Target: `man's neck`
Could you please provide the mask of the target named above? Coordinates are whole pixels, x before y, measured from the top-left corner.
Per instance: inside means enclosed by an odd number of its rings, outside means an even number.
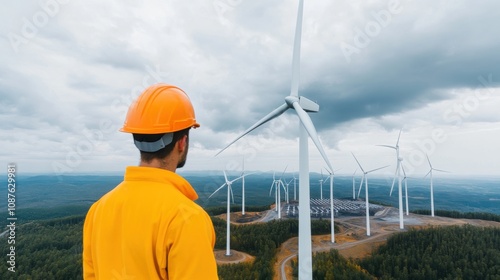
[[[158,159],[154,159],[150,162],[140,161],[139,166],[144,167],[149,167],[162,169],[171,171],[175,173],[176,172],[177,164],[173,164],[175,163],[171,160],[165,159],[160,160]]]

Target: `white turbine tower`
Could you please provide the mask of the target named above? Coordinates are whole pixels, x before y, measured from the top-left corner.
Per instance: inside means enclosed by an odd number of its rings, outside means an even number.
[[[364,171],[364,170],[358,160],[355,156],[356,155],[352,154],[361,170],[363,172],[363,176],[361,182],[359,191],[361,191],[363,180],[365,181],[365,197],[366,217],[366,226],[367,236],[370,236],[370,228],[369,209],[369,198],[368,185],[367,174],[387,167],[389,166],[386,166],[378,168],[368,171]],[[358,196],[359,198],[359,193]]]
[[[294,186],[294,201],[297,201],[296,192],[296,181],[297,177],[296,179],[295,174],[293,174]]]
[[[281,197],[280,192],[281,194],[280,185],[285,190],[285,194],[286,192],[285,186],[282,180],[283,177],[287,169],[287,166],[286,166],[279,180],[277,180],[277,184],[276,186],[277,192],[278,210],[278,219],[281,219]]]
[[[430,170],[425,176],[425,177],[430,174],[430,184],[431,202],[431,216],[434,217],[434,203],[433,184],[433,171],[444,172],[448,173],[450,172],[438,169],[433,168],[429,158],[427,154],[426,153],[427,160],[429,164],[430,168]]]
[[[288,205],[289,201],[289,186],[293,179],[289,179],[291,180],[287,182],[285,180],[286,190],[285,189],[286,196],[286,202]]]
[[[275,211],[277,211],[278,215],[278,219],[281,219],[281,194],[280,187],[284,187],[283,188],[286,194],[286,190],[283,182],[282,179],[281,179],[286,170],[286,167],[285,170],[279,180],[275,178],[275,172],[273,175],[273,182],[271,186],[269,195],[271,195],[271,193],[274,187],[275,193]]]
[[[331,242],[334,243],[335,243],[334,223],[334,215],[335,209],[334,211],[333,196],[333,192],[334,176],[334,172],[328,171],[329,172],[329,176],[328,175],[327,179],[329,178],[330,180],[330,207],[331,225]]]
[[[243,157],[242,168],[242,174],[241,172],[242,180],[242,215],[245,215],[245,178],[244,174],[245,170],[244,167],[244,163],[245,161]]]
[[[402,186],[401,169],[401,163],[403,160],[401,156],[400,158],[399,147],[399,142],[401,134],[402,128],[399,133],[397,141],[395,146],[383,145],[377,145],[380,146],[394,149],[396,152],[397,164],[395,174],[391,188],[390,195],[392,195],[394,184],[397,176],[398,182],[398,189],[399,195],[398,193],[399,207],[399,219],[400,229],[404,229],[403,212]]]
[[[407,176],[404,168],[402,164],[401,165],[401,169],[403,172],[404,176],[402,180],[404,181],[405,185],[405,192],[406,214],[408,217],[409,213],[409,205],[408,190],[407,181],[408,177]]]
[[[353,200],[357,199],[356,198],[355,191],[355,175],[357,171],[357,169],[356,169],[352,176],[352,182],[353,196]]]
[[[290,95],[285,97],[285,103],[280,106],[264,117],[249,128],[219,152],[221,152],[245,135],[252,131],[263,124],[279,116],[289,109],[294,109],[300,120],[299,151],[299,196],[301,200],[299,207],[299,239],[298,243],[299,257],[299,279],[312,279],[312,249],[311,240],[310,205],[309,170],[308,136],[311,138],[331,171],[333,169],[320,141],[315,128],[307,112],[318,112],[320,108],[318,104],[302,96],[298,96],[300,69],[300,51],[303,9],[303,0],[299,0],[298,14],[294,41],[292,65],[292,74]]]
[[[320,186],[320,199],[322,202],[323,198],[323,191],[322,193],[324,179],[323,178],[323,174],[321,169],[321,179],[319,180]]]
[[[275,188],[275,211],[279,210],[278,209],[278,195],[277,190],[278,192],[278,187],[275,186],[278,184],[278,180],[275,179],[275,171],[273,174],[273,181],[270,189],[269,196],[271,196],[271,191],[272,193],[273,188]]]
[[[230,250],[230,195],[232,194],[231,185],[234,182],[238,180],[243,177],[244,177],[244,175],[237,178],[233,180],[229,181],[227,177],[226,173],[224,170],[225,183],[222,185],[209,196],[209,198],[211,197],[221,189],[227,185],[227,214],[226,221],[227,219],[226,244],[226,256],[230,256],[231,255]],[[233,200],[234,202],[234,197]]]

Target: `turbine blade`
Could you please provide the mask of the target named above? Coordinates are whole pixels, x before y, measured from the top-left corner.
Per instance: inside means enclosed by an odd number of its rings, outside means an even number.
[[[279,180],[281,180],[281,179],[284,175],[287,169],[288,165],[287,165],[284,170],[282,174],[283,175],[281,175]]]
[[[364,173],[365,173],[364,170],[358,160],[352,152],[351,153],[355,159],[358,165],[362,171]]]
[[[227,175],[224,169],[223,173],[224,171],[224,175],[226,183],[230,182],[228,180]]]
[[[392,186],[391,184],[390,196],[392,196],[393,189],[395,184],[396,177],[398,174],[398,170],[396,170],[395,175],[393,179]]]
[[[426,157],[430,167],[432,170],[432,166],[429,158],[427,154],[426,153]]]
[[[291,91],[290,96],[298,96],[298,92],[300,76],[300,60],[301,38],[302,25],[303,5],[303,0],[299,0],[299,6],[297,20],[295,35],[294,40],[293,56],[292,63],[292,72],[291,87]]]
[[[258,127],[267,122],[281,115],[282,114],[289,108],[287,104],[285,103],[280,106],[264,117],[249,128],[226,146],[218,152],[215,156],[219,155],[221,153],[230,146],[244,136]]]
[[[366,172],[366,173],[370,173],[375,171],[391,166],[389,165],[386,166],[377,168]]]
[[[293,106],[302,124],[306,129],[309,135],[313,141],[323,158],[328,166],[330,170],[334,170],[320,142],[315,128],[309,116],[301,107],[298,103],[299,102],[295,102],[294,101]]]
[[[222,185],[209,196],[208,198],[212,197],[212,196],[225,186],[226,186],[226,183],[225,183]]]
[[[425,178],[432,172],[432,168],[424,177]]]
[[[387,145],[375,145],[377,146],[391,148],[396,150],[396,147]]]
[[[437,169],[433,168],[433,170],[441,172],[450,173],[452,173],[450,171],[440,170],[442,169]]]
[[[228,182],[232,184],[234,182],[245,177],[256,173],[257,172],[250,172],[252,173],[244,174],[242,175],[237,178],[234,179]]]
[[[358,197],[359,198],[361,190],[363,185],[363,180],[364,182],[365,174],[364,176],[363,174],[362,179],[360,183],[358,194],[357,198]]]
[[[399,132],[399,133],[396,145],[397,147],[399,145],[400,135],[401,137],[402,127]]]
[[[228,185],[228,187],[229,187],[232,199],[232,203],[234,204],[234,195],[232,190],[231,185]]]

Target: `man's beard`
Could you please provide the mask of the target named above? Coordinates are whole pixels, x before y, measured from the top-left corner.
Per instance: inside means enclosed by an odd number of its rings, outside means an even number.
[[[187,158],[188,149],[188,145],[186,145],[186,148],[177,165],[177,168],[181,168],[185,165]]]

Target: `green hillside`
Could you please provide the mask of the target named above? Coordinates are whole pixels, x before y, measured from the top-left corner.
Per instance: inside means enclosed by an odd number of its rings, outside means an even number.
[[[345,259],[334,250],[324,253],[315,254],[313,261],[314,279],[337,279],[500,279],[500,229],[469,226],[452,226],[450,227],[436,227],[423,230],[412,230],[394,235],[370,257],[358,261]],[[47,220],[36,220],[16,227],[16,273],[8,272],[5,262],[0,272],[0,279],[81,279],[82,231],[84,216],[80,215]],[[226,265],[219,266],[220,279],[272,279],[274,273],[273,268],[278,247],[285,241],[298,234],[298,221],[285,219],[262,224],[231,226],[231,248],[256,256],[253,263]],[[217,236],[216,248],[225,249],[226,222],[218,218],[212,217]],[[330,229],[328,220],[313,220],[312,225],[313,234],[328,234]],[[0,249],[5,256],[9,251],[9,245],[4,236],[0,241]],[[214,213],[221,209],[213,209]]]

